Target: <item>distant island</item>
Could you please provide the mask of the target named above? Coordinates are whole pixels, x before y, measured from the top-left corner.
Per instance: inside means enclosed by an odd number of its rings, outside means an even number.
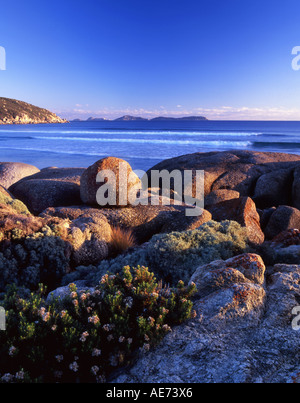
[[[115,121],[145,121],[149,120],[147,118],[139,117],[129,115],[125,115],[119,118],[113,120]]]
[[[71,121],[74,122],[78,122],[97,121],[202,121],[209,120],[205,117],[201,116],[195,116],[173,117],[169,117],[161,116],[149,119],[137,116],[125,115],[124,116],[114,119],[97,118],[93,118],[91,117],[85,120],[81,119],[75,119]]]
[[[55,114],[45,109],[37,107],[28,103],[13,99],[8,98],[0,97],[0,124],[27,124],[50,123],[65,123],[68,121],[59,117]]]
[[[51,123],[68,123],[68,120],[62,119],[54,113],[50,111],[19,100],[2,97],[0,97],[0,124],[28,124]],[[90,117],[87,119],[81,119],[79,118],[71,120],[71,122],[92,122],[115,121],[165,121],[204,121],[209,119],[203,116],[192,116],[174,117],[160,116],[150,119],[138,116],[126,115],[115,119],[109,119],[98,117]]]

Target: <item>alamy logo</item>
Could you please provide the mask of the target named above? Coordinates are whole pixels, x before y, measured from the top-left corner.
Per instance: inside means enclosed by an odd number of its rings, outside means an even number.
[[[295,306],[292,311],[292,315],[294,315],[295,316],[292,321],[292,329],[296,331],[299,331],[300,329],[300,306]]]
[[[203,213],[204,205],[204,171],[200,170],[186,170],[182,172],[178,170],[174,170],[170,172],[166,170],[151,170],[149,175],[145,172],[141,170],[131,171],[128,175],[127,164],[120,161],[117,174],[111,170],[101,170],[97,175],[96,182],[101,184],[98,189],[96,194],[96,198],[98,205],[103,206],[141,205],[170,205],[170,204],[187,206],[185,213],[186,216],[198,216]],[[149,188],[149,180],[152,182]]]
[[[292,55],[296,55],[295,56],[292,61],[292,68],[295,72],[296,71],[300,70],[300,46],[295,46],[292,50]]]
[[[2,307],[0,307],[0,331],[2,331],[6,330],[6,324],[5,313],[5,309]]]
[[[0,70],[6,70],[6,52],[4,47],[0,46]]]

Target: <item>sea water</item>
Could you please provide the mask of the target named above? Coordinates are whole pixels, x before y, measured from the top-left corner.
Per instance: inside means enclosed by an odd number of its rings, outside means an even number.
[[[300,154],[300,122],[258,121],[103,121],[97,122],[72,122],[64,124],[12,125],[0,125],[0,161],[24,162],[42,168],[51,166],[62,167],[87,167],[103,157],[112,156],[124,159],[130,163],[133,169],[140,169],[147,170],[162,160],[189,153],[232,150],[249,150]]]

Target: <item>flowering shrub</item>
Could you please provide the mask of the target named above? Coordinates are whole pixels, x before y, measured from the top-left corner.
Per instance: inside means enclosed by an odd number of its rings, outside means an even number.
[[[42,284],[38,292],[25,296],[14,286],[10,289],[1,305],[6,309],[7,316],[6,320],[7,328],[5,332],[0,332],[0,381],[9,382],[103,382],[117,366],[129,364],[138,350],[147,351],[171,331],[171,327],[195,315],[192,311],[192,303],[190,299],[196,290],[193,283],[186,288],[181,280],[175,289],[163,287],[145,267],[132,268],[128,266],[123,268],[122,272],[114,275],[105,274],[94,291],[78,292],[74,284],[70,284],[70,293],[63,300],[53,299],[48,305],[43,298],[44,290]]]

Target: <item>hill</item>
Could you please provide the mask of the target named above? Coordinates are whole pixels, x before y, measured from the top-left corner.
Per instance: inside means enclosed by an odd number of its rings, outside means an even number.
[[[118,121],[144,121],[148,120],[148,119],[141,117],[137,117],[129,115],[126,115],[121,117],[113,120]]]
[[[59,117],[55,114],[45,109],[37,107],[33,105],[18,100],[0,97],[0,124],[27,124],[50,123],[66,123],[67,121]]]

